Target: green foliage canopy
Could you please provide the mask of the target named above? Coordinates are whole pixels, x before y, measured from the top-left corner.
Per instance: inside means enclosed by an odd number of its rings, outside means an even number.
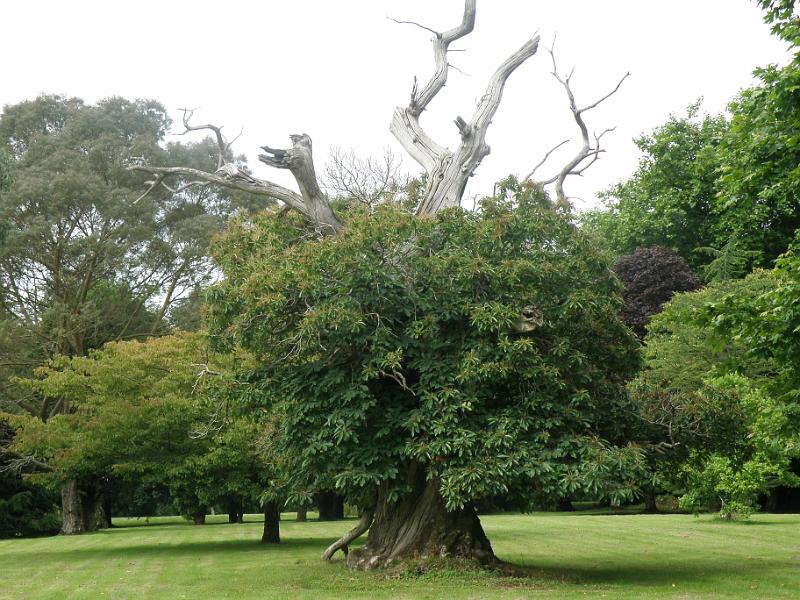
[[[217,247],[217,259],[226,277],[208,294],[211,335],[220,345],[240,345],[254,354],[261,368],[253,375],[261,390],[251,398],[256,405],[281,414],[278,440],[296,467],[290,475],[296,499],[306,499],[313,490],[334,487],[357,501],[380,484],[401,495],[410,464],[423,465],[450,508],[500,493],[524,502],[550,500],[580,490],[631,498],[630,474],[640,458],[636,450],[610,447],[604,440],[621,440],[626,420],[622,382],[637,366],[637,341],[619,321],[619,285],[610,272],[607,258],[565,218],[557,213],[538,188],[509,181],[498,198],[486,199],[479,214],[456,209],[418,219],[390,205],[380,206],[373,216],[353,209],[346,229],[333,237],[317,238],[297,218],[267,215],[234,223]],[[514,329],[523,314],[526,334]]]

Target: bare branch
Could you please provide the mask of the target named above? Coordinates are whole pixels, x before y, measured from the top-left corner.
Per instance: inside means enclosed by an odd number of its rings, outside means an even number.
[[[185,130],[176,135],[184,135],[190,132],[204,130],[209,130],[213,132],[215,136],[218,148],[217,166],[218,168],[225,164],[225,156],[230,147],[230,145],[225,138],[221,131],[222,127],[211,124],[193,125],[189,122],[193,116],[197,108],[190,109],[186,108],[181,108],[182,114],[182,120]]]
[[[330,154],[323,179],[324,187],[335,195],[355,199],[371,208],[383,202],[396,200],[404,195],[410,178],[401,172],[401,161],[387,148],[382,158],[376,159],[369,157],[364,159],[357,157],[353,151],[345,152],[335,147]]]
[[[616,93],[619,89],[626,78],[628,78],[631,74],[630,72],[626,72],[618,82],[614,88],[607,94],[595,102],[585,107],[580,109],[579,112],[583,113],[594,108]]]
[[[149,186],[141,195],[134,200],[132,204],[136,204],[140,201],[146,197],[158,186],[163,184],[166,175],[162,174],[155,174],[154,180],[147,182]],[[132,168],[134,170],[138,170],[140,169]]]
[[[398,24],[406,24],[413,25],[429,32],[433,34],[438,37],[440,35],[437,31],[430,28],[419,23],[412,21],[399,20],[391,17],[386,18]]]
[[[18,475],[24,471],[30,470],[32,468],[37,470],[49,472],[53,470],[52,466],[45,462],[40,460],[35,455],[17,456],[7,459],[6,464],[0,470],[0,472],[6,472]],[[10,455],[6,452],[6,456]]]
[[[448,68],[447,54],[451,43],[469,34],[474,28],[476,5],[476,0],[465,0],[464,14],[459,25],[445,32],[439,32],[410,21],[397,21],[418,26],[434,34],[433,42],[435,67],[433,75],[420,91],[415,77],[410,100],[407,107],[401,107],[396,110],[390,128],[393,134],[410,155],[430,174],[435,168],[437,163],[447,150],[435,142],[420,126],[419,117],[436,95],[444,86],[447,80]]]
[[[254,184],[243,181],[228,179],[219,175],[187,167],[159,167],[134,165],[127,168],[130,170],[149,173],[155,175],[185,177],[194,179],[194,185],[201,182],[217,184],[226,187],[269,197],[283,202],[304,215],[309,216],[302,199],[299,194],[269,181],[254,179]],[[154,186],[151,186],[137,201],[144,197],[151,192]]]
[[[527,180],[532,178],[536,171],[545,163],[552,153],[565,144],[571,141],[571,138],[567,138],[550,149],[544,156],[539,163],[537,163],[527,175],[522,180]],[[538,183],[545,185],[554,182],[557,176],[555,176],[550,180]]]
[[[593,164],[597,161],[603,152],[600,142],[604,135],[614,130],[614,128],[609,128],[594,136],[594,146],[590,140],[588,128],[583,117],[583,113],[596,107],[617,92],[624,81],[631,73],[626,73],[619,81],[613,90],[594,102],[582,108],[578,108],[571,85],[571,80],[574,73],[574,67],[566,77],[562,77],[559,73],[555,57],[554,49],[556,41],[554,37],[553,43],[548,50],[552,63],[552,74],[559,83],[564,87],[568,100],[570,110],[581,134],[581,147],[577,154],[552,178],[536,182],[542,185],[555,184],[556,201],[564,207],[569,207],[569,202],[564,190],[564,182],[569,175],[581,176]],[[542,166],[552,152],[565,142],[561,143],[545,155],[544,159],[536,166],[526,178],[532,177],[536,170]]]
[[[434,33],[433,41],[435,68],[434,74],[416,98],[412,98],[409,110],[417,116],[421,114],[446,83],[448,71],[447,53],[450,44],[472,32],[474,28],[476,9],[476,0],[466,0],[462,22],[457,26],[445,32],[440,33],[427,28],[423,28]]]

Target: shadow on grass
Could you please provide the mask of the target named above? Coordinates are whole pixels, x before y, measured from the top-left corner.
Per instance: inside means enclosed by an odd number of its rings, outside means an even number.
[[[591,566],[581,563],[566,563],[558,567],[524,567],[530,570],[531,576],[550,578],[569,584],[609,584],[639,587],[667,586],[690,582],[695,586],[697,582],[705,582],[712,586],[717,582],[730,582],[732,578],[741,581],[760,581],[779,578],[792,566],[786,563],[758,561],[747,561],[743,559],[722,565],[718,562],[698,561],[663,564],[648,564],[629,562],[618,564]]]
[[[277,544],[262,544],[257,537],[251,539],[224,540],[212,541],[189,541],[178,543],[157,542],[129,545],[113,546],[99,545],[88,548],[80,547],[55,550],[37,550],[35,555],[56,560],[74,561],[79,558],[92,558],[101,557],[106,560],[144,558],[189,558],[193,556],[204,557],[215,554],[228,554],[262,552],[267,553],[290,553],[314,556],[317,549],[320,555],[333,540],[332,538],[292,538],[284,540]]]

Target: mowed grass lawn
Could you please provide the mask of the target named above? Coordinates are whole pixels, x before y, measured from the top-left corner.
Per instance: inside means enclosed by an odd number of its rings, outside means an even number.
[[[146,527],[144,521],[115,521],[128,526],[83,536],[0,541],[0,598],[104,598],[145,600],[152,598],[220,599],[423,598],[587,598],[764,598],[800,598],[800,515],[755,515],[748,523],[725,523],[706,515],[698,519],[684,515],[609,515],[541,513],[484,516],[482,520],[499,558],[531,568],[528,577],[511,577],[477,571],[447,570],[423,573],[376,573],[348,572],[341,560],[323,564],[318,557],[327,544],[353,525],[352,521],[297,523],[287,514],[282,523],[282,544],[264,547],[259,543],[261,526],[254,514],[245,524],[213,523],[198,527],[176,519],[152,519]]]

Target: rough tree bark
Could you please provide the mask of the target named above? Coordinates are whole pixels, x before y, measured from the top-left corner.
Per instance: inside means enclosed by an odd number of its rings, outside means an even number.
[[[276,544],[280,542],[280,505],[276,502],[269,502],[264,505],[264,524],[261,543],[267,544]]]
[[[475,510],[470,504],[458,510],[448,510],[439,491],[439,481],[427,480],[424,465],[414,465],[409,470],[408,481],[413,491],[396,502],[389,501],[385,485],[378,493],[377,507],[370,527],[366,544],[346,555],[349,568],[368,569],[388,566],[399,560],[412,559],[428,559],[432,557],[452,557],[473,559],[482,564],[491,564],[496,561],[491,545],[483,530]]]
[[[61,486],[62,514],[62,522],[61,535],[75,535],[98,530],[97,516],[99,500],[92,486],[81,486],[77,480],[70,480]]]
[[[454,121],[460,135],[459,145],[453,151],[436,142],[422,127],[419,118],[446,84],[449,69],[448,54],[450,44],[468,35],[474,29],[476,0],[465,0],[461,23],[447,31],[439,32],[410,21],[397,22],[415,25],[433,33],[434,75],[420,88],[415,79],[409,103],[395,110],[390,127],[392,134],[426,173],[426,188],[417,211],[418,216],[432,215],[440,210],[459,205],[469,178],[491,150],[485,141],[486,132],[500,103],[505,84],[512,73],[538,50],[539,35],[527,41],[496,69],[470,120],[457,116]],[[406,474],[413,485],[413,492],[395,504],[390,503],[385,490],[377,492],[376,506],[366,507],[358,526],[330,546],[322,557],[328,559],[338,550],[347,551],[348,544],[369,529],[366,546],[349,555],[348,562],[353,568],[382,566],[406,557],[443,556],[472,558],[482,563],[491,563],[495,557],[472,506],[448,512],[439,491],[438,481],[425,479],[425,465],[417,465]],[[216,184],[280,200],[285,206],[302,214],[319,235],[335,235],[347,225],[336,213],[319,185],[313,162],[311,138],[306,134],[292,135],[292,148],[278,149],[263,145],[259,160],[270,166],[291,171],[300,193],[255,177],[223,161],[230,146],[218,127],[211,125],[189,126],[190,110],[183,115],[186,131],[207,129],[215,134],[219,148],[219,167],[214,174],[183,167],[156,167],[138,164],[130,166],[131,170],[147,172],[153,176],[148,188],[137,201],[160,186],[175,191],[165,181],[176,179],[184,186]],[[558,183],[558,193],[563,196],[562,184],[567,175],[580,175],[584,159],[594,162],[599,154],[599,135],[595,137],[596,146],[583,150],[580,160],[574,160],[551,181]],[[599,103],[577,110],[567,79],[560,79],[567,90],[574,116],[582,132],[588,133],[580,115]],[[276,527],[275,508],[270,506],[270,522]],[[267,514],[265,509],[265,541],[269,538]]]
[[[308,507],[306,506],[302,506],[297,509],[297,513],[296,520],[299,522],[306,522],[307,520],[307,515]]]
[[[657,505],[657,497],[656,490],[651,486],[647,486],[644,491],[644,503],[645,505],[644,512],[650,514],[655,514],[660,512]]]

